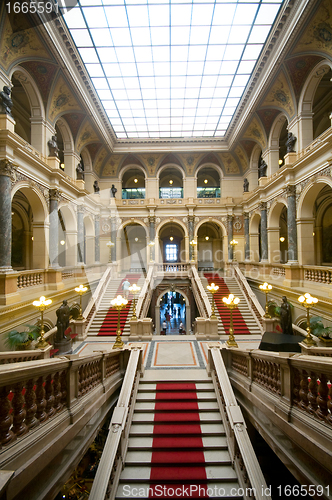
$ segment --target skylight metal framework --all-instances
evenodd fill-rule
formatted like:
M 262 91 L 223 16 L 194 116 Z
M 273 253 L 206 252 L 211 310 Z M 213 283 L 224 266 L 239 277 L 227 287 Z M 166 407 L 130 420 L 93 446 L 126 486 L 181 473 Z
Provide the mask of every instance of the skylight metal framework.
M 79 0 L 77 5 L 68 12 L 64 12 L 64 18 L 106 111 L 117 138 L 122 139 L 223 137 L 239 102 L 283 0 L 146 0 Z

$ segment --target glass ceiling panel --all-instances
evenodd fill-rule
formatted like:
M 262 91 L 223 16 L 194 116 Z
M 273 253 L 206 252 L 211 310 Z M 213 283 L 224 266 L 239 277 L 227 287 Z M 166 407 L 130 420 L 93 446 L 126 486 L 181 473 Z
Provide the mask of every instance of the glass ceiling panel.
M 118 138 L 195 137 L 222 137 L 225 133 L 248 82 L 283 0 L 78 0 L 77 5 L 68 12 L 62 8 L 64 18 Z

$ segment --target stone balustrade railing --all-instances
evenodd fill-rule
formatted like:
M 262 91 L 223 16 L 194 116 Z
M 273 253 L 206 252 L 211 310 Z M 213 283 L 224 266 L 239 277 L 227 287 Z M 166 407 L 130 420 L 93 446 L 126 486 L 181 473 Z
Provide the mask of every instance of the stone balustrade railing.
M 106 269 L 98 284 L 98 285 L 93 294 L 88 304 L 83 313 L 83 315 L 86 320 L 85 327 L 85 331 L 89 331 L 88 330 L 99 307 L 101 300 L 106 289 L 109 283 L 115 276 L 115 267 L 110 265 Z
M 331 284 L 332 282 L 332 269 L 321 266 L 322 267 L 314 266 L 305 266 L 303 269 L 304 276 L 303 277 L 304 281 L 308 281 L 317 283 L 322 284 Z
M 197 269 L 195 265 L 191 263 L 190 270 L 190 276 L 192 288 L 199 311 L 201 318 L 209 318 L 212 314 L 212 310 L 210 302 L 199 277 Z
M 26 271 L 20 272 L 18 276 L 17 277 L 17 289 L 20 289 L 19 290 L 43 284 L 44 282 L 44 270 L 29 270 L 31 271 Z
M 308 355 L 304 354 L 274 353 L 268 351 L 232 349 L 223 349 L 222 353 L 225 360 L 229 377 L 238 399 L 244 404 L 257 428 L 262 428 L 266 439 L 270 440 L 282 455 L 288 447 L 288 460 L 294 470 L 298 469 L 300 475 L 310 459 L 310 484 L 321 485 L 322 488 L 329 485 L 332 474 L 332 451 L 331 447 L 332 431 L 332 361 L 330 357 Z M 321 498 L 330 498 L 330 496 L 322 494 Z
M 141 345 L 131 345 L 131 352 L 117 405 L 114 410 L 111 422 L 109 428 L 109 433 L 103 451 L 96 474 L 89 497 L 90 500 L 95 500 L 114 499 L 118 485 L 119 479 L 121 473 L 125 462 L 129 438 L 129 432 L 133 414 L 141 371 L 142 371 L 142 354 Z
M 49 358 L 52 346 L 50 345 L 44 349 L 35 349 L 19 351 L 10 351 L 0 352 L 0 365 L 12 363 L 16 363 L 35 360 L 44 359 Z
M 178 263 L 174 262 L 176 263 L 168 263 L 156 264 L 158 274 L 159 273 L 172 273 L 187 272 L 189 269 L 190 264 L 186 263 Z
M 245 491 L 251 490 L 252 494 L 251 498 L 258 500 L 267 500 L 272 497 L 267 493 L 268 489 L 257 458 L 251 443 L 246 427 L 246 423 L 231 386 L 223 359 L 220 353 L 220 345 L 216 346 L 210 343 L 208 352 L 209 360 L 209 369 L 213 382 L 217 397 L 219 408 L 222 415 L 226 434 L 229 452 L 239 481 L 240 487 Z
M 144 283 L 137 300 L 136 309 L 136 315 L 138 319 L 142 319 L 146 317 L 150 303 L 154 287 L 154 264 L 149 266 L 149 268 Z
M 236 279 L 248 303 L 251 310 L 255 316 L 262 333 L 264 333 L 263 322 L 263 317 L 265 312 L 254 293 L 251 289 L 245 277 L 239 267 L 235 262 L 232 267 L 233 272 Z

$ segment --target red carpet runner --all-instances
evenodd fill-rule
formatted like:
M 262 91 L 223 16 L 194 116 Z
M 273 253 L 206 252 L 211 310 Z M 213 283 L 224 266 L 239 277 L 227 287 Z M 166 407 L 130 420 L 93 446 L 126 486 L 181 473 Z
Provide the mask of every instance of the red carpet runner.
M 204 276 L 207 278 L 209 285 L 213 282 L 220 287 L 214 296 L 215 301 L 215 305 L 217 308 L 227 336 L 229 334 L 230 318 L 230 310 L 226 307 L 222 301 L 222 298 L 226 296 L 227 297 L 231 293 L 228 288 L 223 278 L 220 277 L 211 273 L 204 273 Z M 233 310 L 233 319 L 234 335 L 238 334 L 247 335 L 251 333 L 248 328 L 243 318 L 241 313 L 238 308 Z
M 158 383 L 156 387 L 156 396 L 154 426 L 153 449 L 151 461 L 150 488 L 149 498 L 182 498 L 175 492 L 179 488 L 184 488 L 190 485 L 199 485 L 196 495 L 194 491 L 190 496 L 194 498 L 207 497 L 207 480 L 199 413 L 195 383 L 178 383 Z
M 116 336 L 117 329 L 118 313 L 117 309 L 110 307 L 105 317 L 102 325 L 98 333 L 98 336 Z M 120 321 L 121 335 L 123 332 L 123 330 L 126 323 L 132 300 L 132 295 L 130 294 L 128 298 L 128 303 L 125 308 L 120 311 Z M 137 283 L 140 277 L 140 274 L 135 275 L 131 274 L 125 277 L 122 281 L 115 295 L 111 300 L 118 295 L 124 295 L 122 288 L 122 283 L 127 279 L 132 284 Z

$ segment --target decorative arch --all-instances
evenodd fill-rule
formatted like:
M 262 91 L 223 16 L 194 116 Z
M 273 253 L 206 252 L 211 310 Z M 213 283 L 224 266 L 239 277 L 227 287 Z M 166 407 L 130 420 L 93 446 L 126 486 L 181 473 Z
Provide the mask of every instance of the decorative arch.
M 137 224 L 141 226 L 145 231 L 147 239 L 149 236 L 149 229 L 141 220 L 134 218 L 131 219 L 126 221 L 125 221 L 118 227 L 117 232 L 117 237 L 120 237 L 121 231 L 127 226 L 133 224 Z
M 70 128 L 66 120 L 60 117 L 56 121 L 55 125 L 57 125 L 61 133 L 63 139 L 64 145 L 64 153 L 75 150 L 74 149 L 74 139 Z
M 282 198 L 279 198 L 273 202 L 271 206 L 269 211 L 268 222 L 268 227 L 278 227 L 279 225 L 279 221 L 282 210 L 286 206 L 287 209 L 287 205 L 288 206 L 286 199 Z
M 188 230 L 187 226 L 183 222 L 178 220 L 178 219 L 175 220 L 171 218 L 169 218 L 165 220 L 160 224 L 159 224 L 156 230 L 156 237 L 160 238 L 159 237 L 161 232 L 164 227 L 165 226 L 169 224 L 177 225 L 181 227 L 183 229 L 184 233 L 184 238 L 189 237 Z
M 312 106 L 314 98 L 316 91 L 321 79 L 327 71 L 328 72 L 332 67 L 332 62 L 325 60 L 318 63 L 309 74 L 304 84 L 299 100 L 299 106 L 298 113 L 300 114 L 304 112 L 308 113 L 312 112 Z
M 43 223 L 48 217 L 49 213 L 47 204 L 45 199 L 36 186 L 32 182 L 26 181 L 21 181 L 14 185 L 11 195 L 12 200 L 16 192 L 21 191 L 25 195 L 29 202 L 31 206 L 34 216 L 34 222 Z
M 183 166 L 178 165 L 173 163 L 169 163 L 165 164 L 161 165 L 163 166 L 158 167 L 157 174 L 157 178 L 159 181 L 161 173 L 166 169 L 169 168 L 173 168 L 181 173 L 182 177 L 182 179 L 184 179 L 186 175 Z
M 143 172 L 145 180 L 146 180 L 147 177 L 147 173 L 144 167 L 139 164 L 127 164 L 129 165 L 122 166 L 119 171 L 118 176 L 121 183 L 125 173 L 129 170 L 134 168 L 135 169 L 140 170 Z
M 222 231 L 222 237 L 227 236 L 227 231 L 225 226 L 222 222 L 217 219 L 211 218 L 206 218 L 204 219 L 199 221 L 199 222 L 196 226 L 194 232 L 194 237 L 196 240 L 198 232 L 198 231 L 201 226 L 207 223 L 214 223 L 219 226 Z
M 309 218 L 313 217 L 313 209 L 316 198 L 321 189 L 326 185 L 332 188 L 332 179 L 328 177 L 318 177 L 318 178 L 310 182 L 305 188 L 301 194 L 297 204 L 297 218 Z
M 186 306 L 189 306 L 190 304 L 189 298 L 188 297 L 186 293 L 182 290 L 176 287 L 177 286 L 174 287 L 170 284 L 168 287 L 161 291 L 157 297 L 156 302 L 158 305 L 159 303 L 161 298 L 167 293 L 173 291 L 171 292 L 176 292 L 180 294 L 185 298 Z
M 27 95 L 30 104 L 31 110 L 31 117 L 36 118 L 45 118 L 45 110 L 41 94 L 35 81 L 28 71 L 21 66 L 16 66 L 11 70 L 10 77 L 11 79 L 13 75 L 19 80 Z

